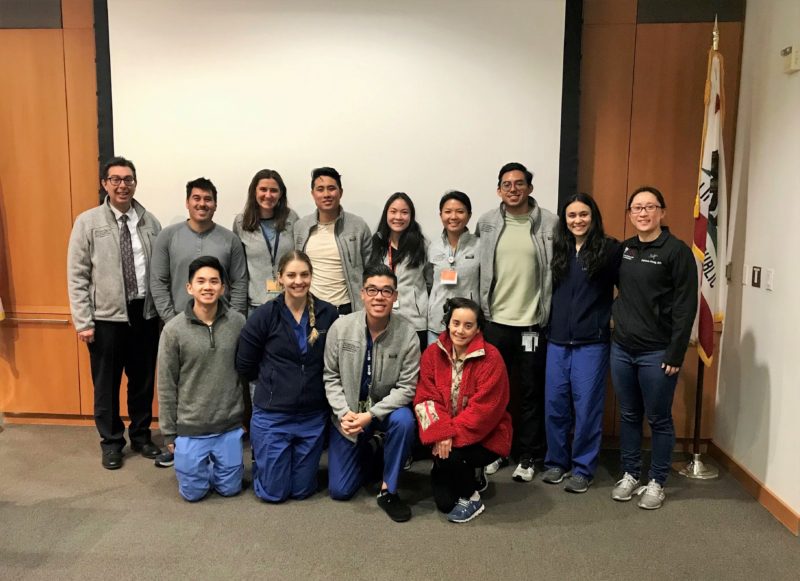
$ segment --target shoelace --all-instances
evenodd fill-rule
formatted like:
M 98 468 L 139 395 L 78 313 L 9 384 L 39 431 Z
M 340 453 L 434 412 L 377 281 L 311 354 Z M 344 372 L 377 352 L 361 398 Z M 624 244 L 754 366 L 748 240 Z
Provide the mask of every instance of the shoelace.
M 635 494 L 640 495 L 644 494 L 659 497 L 662 491 L 662 487 L 658 483 L 653 480 L 651 480 L 646 486 L 642 486 L 638 488 Z
M 623 477 L 617 482 L 616 486 L 620 486 L 624 484 L 633 485 L 637 484 L 637 479 L 632 476 L 631 474 L 626 472 Z M 640 487 L 637 491 L 641 489 L 646 487 Z

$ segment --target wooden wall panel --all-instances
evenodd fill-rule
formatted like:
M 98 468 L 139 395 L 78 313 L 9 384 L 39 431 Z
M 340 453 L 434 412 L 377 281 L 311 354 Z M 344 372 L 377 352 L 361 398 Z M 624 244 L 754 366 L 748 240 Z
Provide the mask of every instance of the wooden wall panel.
M 584 0 L 583 5 L 583 15 L 584 25 L 605 24 L 636 24 L 638 0 Z
M 603 214 L 605 228 L 609 234 L 618 238 L 623 237 L 625 216 L 623 211 L 628 181 L 628 152 L 630 137 L 630 117 L 632 104 L 636 27 L 632 24 L 584 26 L 582 52 L 578 182 L 579 190 L 591 193 L 597 201 Z
M 688 243 L 692 241 L 694 200 L 697 183 L 703 122 L 703 98 L 707 67 L 707 52 L 710 47 L 713 23 L 647 24 L 638 26 L 635 62 L 628 191 L 644 184 L 656 186 L 665 194 L 668 208 L 667 222 L 675 235 Z M 735 131 L 735 116 L 738 100 L 742 23 L 720 23 L 721 51 L 725 60 L 726 117 L 725 140 L 727 145 L 728 177 L 732 167 L 733 136 Z M 628 224 L 626 232 L 632 232 Z
M 65 30 L 70 29 L 87 29 L 92 30 L 94 25 L 93 0 L 61 0 L 62 21 L 62 25 Z
M 69 316 L 14 315 L 0 325 L 0 382 L 4 387 L 4 401 L 0 401 L 0 408 L 9 413 L 80 414 L 80 397 L 75 385 L 78 372 L 77 341 Z
M 98 170 L 97 110 L 94 31 L 90 29 L 64 29 L 64 64 L 66 87 L 71 199 L 71 217 L 73 221 L 83 211 L 97 205 L 99 184 Z
M 3 83 L 3 95 L 0 101 L 0 135 L 4 144 L 0 151 L 0 179 L 3 195 L 1 210 L 4 218 L 4 252 L 10 292 L 3 302 L 7 311 L 33 313 L 68 313 L 68 303 L 66 293 L 66 249 L 71 228 L 69 164 L 64 68 L 63 39 L 62 30 L 0 30 L 0 54 L 11 56 L 0 60 L 0 77 Z

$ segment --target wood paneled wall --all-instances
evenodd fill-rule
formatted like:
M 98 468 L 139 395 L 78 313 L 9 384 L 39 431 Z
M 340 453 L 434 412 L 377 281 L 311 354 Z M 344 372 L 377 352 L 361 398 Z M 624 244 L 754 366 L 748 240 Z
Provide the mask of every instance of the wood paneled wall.
M 93 8 L 91 0 L 62 0 L 62 29 L 0 29 L 0 54 L 10 56 L 0 60 L 0 76 L 4 88 L 0 106 L 0 200 L 0 285 L 7 318 L 0 327 L 0 410 L 10 413 L 92 415 L 92 388 L 83 360 L 88 358 L 72 327 L 66 285 L 66 252 L 74 216 L 97 203 L 97 123 Z
M 656 186 L 664 193 L 668 207 L 667 222 L 674 234 L 691 246 L 693 227 L 693 210 L 698 174 L 704 110 L 703 98 L 713 23 L 637 23 L 637 0 L 585 0 L 582 54 L 578 183 L 579 189 L 593 194 L 601 208 L 608 233 L 620 239 L 634 235 L 625 211 L 628 193 L 644 184 Z M 741 57 L 743 22 L 721 22 L 720 27 L 720 49 L 725 61 L 726 112 L 724 133 L 728 176 L 731 176 Z M 690 346 L 681 371 L 673 409 L 678 437 L 690 438 L 693 434 L 698 354 Z M 702 438 L 710 438 L 712 432 L 716 382 L 716 367 L 706 372 L 704 380 Z M 607 435 L 616 435 L 616 403 L 613 390 L 609 387 L 604 426 Z

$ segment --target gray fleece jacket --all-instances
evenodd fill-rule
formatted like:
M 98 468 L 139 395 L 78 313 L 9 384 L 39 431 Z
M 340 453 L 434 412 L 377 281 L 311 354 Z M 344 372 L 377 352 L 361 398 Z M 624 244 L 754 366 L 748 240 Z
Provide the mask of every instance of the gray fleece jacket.
M 208 326 L 193 314 L 194 300 L 190 299 L 183 312 L 172 318 L 165 326 L 161 335 L 158 354 L 158 378 L 159 424 L 166 444 L 173 444 L 176 436 L 198 436 L 224 433 L 241 426 L 244 411 L 243 392 L 235 366 L 235 356 L 239 335 L 245 323 L 244 316 L 219 302 L 217 315 L 212 325 Z
M 373 370 L 372 383 L 369 389 L 370 400 L 374 403 L 369 410 L 377 419 L 382 420 L 394 410 L 412 403 L 416 389 L 420 357 L 419 340 L 412 324 L 400 315 L 392 314 L 386 329 L 373 343 Z M 357 411 L 367 342 L 366 335 L 366 311 L 358 311 L 337 319 L 329 329 L 324 354 L 325 364 L 324 377 L 327 400 L 333 411 L 333 422 L 340 430 L 340 420 L 349 411 Z M 341 434 L 352 441 L 356 441 L 357 437 Z
M 342 208 L 335 222 L 334 233 L 346 280 L 351 305 L 353 311 L 363 308 L 360 293 L 364 266 L 369 262 L 371 248 L 371 232 L 365 221 L 358 216 L 347 212 Z M 295 242 L 295 248 L 304 251 L 310 235 L 317 225 L 318 221 L 318 211 L 299 219 L 294 226 Z
M 450 245 L 445 232 L 433 240 L 428 249 L 428 268 L 431 273 L 432 285 L 428 302 L 428 313 L 427 330 L 441 334 L 445 327 L 442 321 L 444 316 L 444 305 L 447 299 L 455 297 L 465 297 L 480 303 L 479 288 L 480 263 L 479 238 L 466 230 L 460 235 L 457 247 L 452 255 Z M 457 285 L 447 285 L 441 284 L 442 271 L 452 269 L 457 272 Z
M 119 226 L 106 198 L 104 203 L 79 215 L 74 223 L 69 242 L 67 260 L 68 291 L 74 327 L 78 332 L 94 328 L 94 321 L 128 322 L 127 304 L 121 263 Z M 134 199 L 132 203 L 139 218 L 136 229 L 144 251 L 148 270 L 154 242 L 161 229 L 159 221 Z M 157 316 L 149 285 L 146 284 L 144 319 L 151 319 Z
M 542 273 L 540 284 L 541 304 L 539 325 L 545 326 L 549 320 L 552 294 L 552 282 L 551 263 L 553 256 L 553 238 L 558 222 L 557 216 L 551 212 L 540 207 L 533 197 L 529 197 L 529 216 L 531 227 L 531 238 L 536 246 L 540 273 Z M 496 247 L 505 227 L 505 206 L 501 203 L 499 207 L 484 214 L 478 220 L 476 234 L 480 239 L 480 303 L 487 319 L 491 321 L 491 301 L 495 283 L 494 270 Z
M 232 231 L 241 241 L 245 252 L 249 283 L 248 290 L 248 302 L 251 309 L 255 308 L 276 297 L 280 292 L 267 294 L 266 281 L 277 275 L 277 264 L 283 255 L 294 249 L 294 224 L 298 221 L 299 217 L 293 210 L 289 210 L 285 230 L 280 233 L 276 255 L 276 264 L 273 264 L 264 236 L 260 227 L 253 231 L 247 231 L 242 228 L 243 214 L 238 214 L 234 221 Z

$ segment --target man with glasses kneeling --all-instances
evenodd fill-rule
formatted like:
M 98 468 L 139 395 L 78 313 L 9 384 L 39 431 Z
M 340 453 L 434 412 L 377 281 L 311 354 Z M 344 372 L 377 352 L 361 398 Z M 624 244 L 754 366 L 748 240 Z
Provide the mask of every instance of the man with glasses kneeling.
M 330 327 L 325 349 L 325 367 L 324 376 L 327 398 L 333 412 L 328 455 L 330 496 L 338 501 L 350 499 L 383 459 L 382 484 L 376 503 L 397 523 L 411 519 L 411 509 L 397 494 L 399 476 L 415 436 L 416 422 L 409 406 L 414 397 L 419 369 L 419 342 L 414 326 L 400 315 L 392 314 L 392 306 L 397 297 L 397 280 L 390 268 L 382 263 L 364 269 L 361 293 L 364 309 L 340 318 Z

